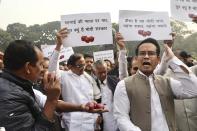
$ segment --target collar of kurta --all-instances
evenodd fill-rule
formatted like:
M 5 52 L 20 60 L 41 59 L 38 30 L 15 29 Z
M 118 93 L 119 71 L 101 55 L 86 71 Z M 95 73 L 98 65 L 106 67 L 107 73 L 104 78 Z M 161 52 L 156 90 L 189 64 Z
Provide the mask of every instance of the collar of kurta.
M 68 74 L 80 77 L 81 76 L 84 74 L 81 75 L 78 75 L 73 72 L 71 71 L 73 70 L 69 70 L 68 73 Z
M 106 78 L 104 81 L 100 81 L 99 79 L 99 84 L 102 85 L 106 85 L 107 81 Z
M 139 70 L 138 70 L 136 74 L 136 75 L 142 79 L 146 80 L 150 80 L 148 79 L 152 77 L 153 79 L 155 75 L 153 74 L 152 74 L 149 76 L 147 76 Z

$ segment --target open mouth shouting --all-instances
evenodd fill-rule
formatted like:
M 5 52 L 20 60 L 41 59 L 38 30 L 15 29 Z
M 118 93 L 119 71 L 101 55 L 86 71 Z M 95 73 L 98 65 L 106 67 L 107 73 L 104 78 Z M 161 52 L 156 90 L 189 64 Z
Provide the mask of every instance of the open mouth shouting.
M 142 63 L 144 67 L 148 67 L 147 68 L 151 66 L 151 62 L 147 61 L 145 61 Z

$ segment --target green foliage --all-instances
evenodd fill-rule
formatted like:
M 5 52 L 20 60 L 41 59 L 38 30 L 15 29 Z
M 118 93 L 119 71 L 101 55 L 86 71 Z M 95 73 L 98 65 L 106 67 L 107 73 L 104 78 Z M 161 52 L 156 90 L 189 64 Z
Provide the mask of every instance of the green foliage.
M 183 22 L 175 20 L 174 21 L 170 21 L 172 22 L 170 23 L 172 28 L 172 32 L 175 32 L 176 33 L 176 37 L 182 38 L 186 35 L 190 35 L 192 32 L 190 29 L 189 31 L 187 25 Z
M 3 50 L 5 49 L 10 41 L 18 39 L 25 39 L 33 42 L 38 46 L 41 44 L 54 44 L 55 42 L 55 36 L 56 32 L 60 29 L 60 23 L 59 21 L 55 21 L 53 22 L 49 22 L 45 24 L 41 25 L 36 24 L 28 27 L 24 24 L 18 23 L 9 24 L 7 27 L 7 31 L 0 29 L 0 49 Z M 173 48 L 178 49 L 183 49 L 189 52 L 190 52 L 196 56 L 197 52 L 197 33 L 193 33 L 193 31 L 189 30 L 186 24 L 182 22 L 174 20 L 172 20 L 171 23 L 172 31 L 176 33 L 176 37 Z M 88 46 L 86 47 L 75 47 L 74 50 L 75 52 L 86 53 L 92 54 L 95 51 L 99 51 L 113 49 L 116 53 L 117 49 L 114 37 L 116 32 L 118 32 L 119 28 L 118 24 L 116 23 L 112 23 L 112 25 L 113 43 L 109 45 Z M 126 42 L 127 44 L 126 45 L 129 51 L 129 55 L 134 55 L 134 49 L 136 46 L 138 42 Z
M 4 51 L 7 46 L 8 46 L 9 42 L 11 42 L 13 39 L 10 33 L 7 32 L 1 29 L 0 30 L 0 51 Z
M 176 37 L 173 47 L 175 49 L 185 50 L 186 51 L 193 55 L 195 58 L 197 55 L 197 33 L 196 33 L 193 31 L 188 29 L 187 25 L 185 23 L 178 21 L 171 21 L 171 25 L 173 33 L 174 32 L 176 32 Z
M 119 25 L 116 23 L 112 23 L 112 27 L 117 33 L 119 30 Z
M 49 44 L 54 44 L 55 40 L 55 36 L 56 32 L 60 29 L 60 22 L 58 21 L 53 21 L 55 22 L 50 22 L 42 25 L 38 25 L 38 24 L 32 26 L 26 27 L 26 25 L 24 24 L 16 23 L 8 25 L 7 30 L 7 32 L 11 34 L 12 38 L 16 40 L 17 39 L 24 39 L 32 41 L 36 44 L 36 43 Z
M 194 33 L 186 38 L 186 40 L 185 38 L 182 45 L 182 49 L 184 49 L 194 56 L 197 57 L 197 32 L 195 33 Z
M 11 34 L 12 39 L 17 40 L 23 39 L 23 38 L 27 32 L 28 31 L 26 25 L 25 24 L 15 23 L 13 24 L 9 24 L 7 27 L 7 32 Z
M 60 22 L 58 21 L 54 21 L 56 22 L 50 22 L 43 25 L 41 25 L 41 29 L 42 29 L 41 33 L 40 40 L 39 42 L 45 44 L 50 44 L 50 45 L 55 43 L 55 37 L 57 32 L 60 28 Z

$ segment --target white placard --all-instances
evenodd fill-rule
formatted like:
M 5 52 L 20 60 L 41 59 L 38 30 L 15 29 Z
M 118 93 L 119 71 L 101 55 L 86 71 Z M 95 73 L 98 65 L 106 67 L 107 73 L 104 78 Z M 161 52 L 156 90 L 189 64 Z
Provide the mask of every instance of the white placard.
M 72 54 L 74 54 L 74 52 L 72 48 L 73 47 L 66 47 L 68 48 L 62 47 L 60 53 L 59 62 L 66 61 L 67 61 Z M 43 52 L 44 56 L 50 58 L 55 48 L 55 45 L 41 45 L 41 48 Z
M 114 62 L 114 55 L 113 50 L 105 50 L 107 51 L 103 51 L 93 52 L 94 60 L 95 61 L 99 60 L 103 60 L 107 59 L 111 61 L 113 64 Z
M 136 11 L 120 10 L 119 13 L 119 32 L 121 32 L 126 42 L 127 41 L 134 41 L 143 40 L 146 38 L 150 37 L 154 38 L 158 40 L 171 40 L 172 38 L 170 34 L 171 32 L 170 22 L 169 17 L 167 12 L 159 12 L 141 11 Z
M 61 28 L 66 27 L 67 27 L 69 32 L 70 32 L 68 36 L 63 42 L 65 47 L 86 46 L 97 45 L 108 44 L 112 44 L 112 27 L 110 15 L 109 13 L 88 13 L 86 14 L 81 14 L 65 15 L 61 16 Z
M 192 21 L 192 16 L 193 16 L 197 15 L 197 0 L 171 0 L 171 13 L 172 17 L 178 20 L 185 21 L 187 22 Z

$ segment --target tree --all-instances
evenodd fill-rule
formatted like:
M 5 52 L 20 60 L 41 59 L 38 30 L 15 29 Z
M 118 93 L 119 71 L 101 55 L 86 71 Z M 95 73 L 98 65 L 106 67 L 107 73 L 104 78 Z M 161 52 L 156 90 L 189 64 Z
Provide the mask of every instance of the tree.
M 173 30 L 171 31 L 176 33 L 176 36 L 174 44 L 174 48 L 177 49 L 185 49 L 183 48 L 184 44 L 184 40 L 186 36 L 191 35 L 193 31 L 189 30 L 186 24 L 183 22 L 175 20 L 172 20 L 170 24 L 171 24 L 172 29 Z
M 195 33 L 194 33 L 191 35 L 185 38 L 183 42 L 183 48 L 182 49 L 186 50 L 188 52 L 193 55 L 197 56 L 197 49 L 196 51 L 197 47 L 197 32 Z
M 6 50 L 5 49 L 12 40 L 13 40 L 11 35 L 7 32 L 1 29 L 0 30 L 0 50 L 2 51 Z
M 119 30 L 119 25 L 116 23 L 112 23 L 112 27 L 117 33 Z
M 11 35 L 14 40 L 18 40 L 23 39 L 23 38 L 27 32 L 27 28 L 25 24 L 15 23 L 13 24 L 9 24 L 7 27 L 7 32 L 11 34 Z
M 172 29 L 172 31 L 176 33 L 176 36 L 181 37 L 183 38 L 185 35 L 189 35 L 194 31 L 189 30 L 186 24 L 183 22 L 175 20 L 173 20 L 170 22 Z
M 60 31 L 60 21 L 53 21 L 55 22 L 50 22 L 43 25 L 41 25 L 41 30 L 42 28 L 40 39 L 40 43 L 47 44 L 54 44 L 55 42 L 56 34 L 59 29 Z
M 7 30 L 8 33 L 10 33 L 13 39 L 23 39 L 31 41 L 35 43 L 36 44 L 40 43 L 45 44 L 54 44 L 56 36 L 55 38 L 56 33 L 60 28 L 60 22 L 58 21 L 53 21 L 55 22 L 51 22 L 41 25 L 36 24 L 32 26 L 26 27 L 26 25 L 24 24 L 16 23 L 8 25 Z
M 42 30 L 40 26 L 41 25 L 36 24 L 36 25 L 31 26 L 27 28 L 27 32 L 24 36 L 23 39 L 31 41 L 34 43 L 36 43 L 40 42 L 40 37 L 42 34 Z

